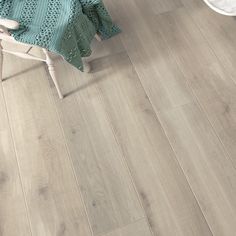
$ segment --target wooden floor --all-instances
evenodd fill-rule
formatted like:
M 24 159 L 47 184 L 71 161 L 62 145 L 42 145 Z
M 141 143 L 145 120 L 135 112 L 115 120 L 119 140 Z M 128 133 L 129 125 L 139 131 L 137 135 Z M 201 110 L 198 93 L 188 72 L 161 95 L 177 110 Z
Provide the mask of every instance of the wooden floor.
M 93 73 L 84 75 L 61 60 L 56 61 L 62 91 L 68 95 L 64 100 L 59 100 L 55 89 L 43 64 L 37 62 L 25 61 L 6 54 L 4 64 L 4 75 L 6 79 L 0 86 L 0 236 L 7 236 L 154 236 L 236 236 L 236 22 L 234 18 L 221 16 L 213 12 L 200 0 L 106 0 L 105 2 L 115 21 L 121 26 L 123 33 L 112 39 L 101 43 L 95 42 L 93 46 L 94 52 L 92 59 Z

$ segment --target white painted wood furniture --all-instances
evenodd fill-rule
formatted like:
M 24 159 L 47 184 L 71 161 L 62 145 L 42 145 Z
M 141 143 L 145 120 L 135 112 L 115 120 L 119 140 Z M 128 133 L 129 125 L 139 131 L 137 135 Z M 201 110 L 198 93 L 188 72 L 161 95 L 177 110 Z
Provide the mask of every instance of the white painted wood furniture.
M 54 63 L 51 56 L 49 51 L 43 47 L 42 50 L 45 54 L 45 58 L 41 58 L 34 55 L 30 54 L 30 52 L 33 47 L 32 45 L 28 45 L 21 43 L 18 42 L 10 35 L 9 30 L 19 29 L 19 23 L 15 21 L 7 19 L 1 19 L 0 17 L 0 81 L 3 81 L 2 73 L 3 69 L 3 53 L 8 53 L 26 59 L 30 59 L 44 62 L 46 63 L 48 67 L 49 73 L 54 83 L 57 90 L 58 94 L 61 99 L 64 97 L 59 85 L 56 74 Z M 3 49 L 2 45 L 2 41 L 12 42 L 18 44 L 24 45 L 29 47 L 27 51 L 25 53 L 23 52 L 17 52 L 9 50 Z M 84 61 L 84 69 L 85 73 L 90 71 L 90 66 L 88 62 Z M 99 36 L 97 34 L 95 39 L 100 40 Z
M 220 14 L 228 16 L 236 16 L 236 0 L 204 0 L 204 1 L 211 9 Z

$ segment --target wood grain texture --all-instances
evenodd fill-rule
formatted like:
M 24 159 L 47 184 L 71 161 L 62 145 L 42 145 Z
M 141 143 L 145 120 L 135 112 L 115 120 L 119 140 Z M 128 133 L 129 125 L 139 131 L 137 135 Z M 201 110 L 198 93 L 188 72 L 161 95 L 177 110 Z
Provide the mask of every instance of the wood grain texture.
M 124 28 L 124 31 L 120 37 L 135 69 L 146 92 L 149 97 L 152 98 L 152 102 L 157 110 L 162 110 L 188 103 L 192 101 L 192 96 L 189 90 L 184 77 L 171 54 L 165 42 L 159 34 L 156 38 L 156 33 L 158 26 L 154 20 L 154 14 L 149 15 L 144 12 L 137 6 L 136 2 L 132 0 L 128 2 L 122 0 L 118 1 L 112 0 L 109 5 L 112 10 L 116 13 L 116 9 L 122 9 L 122 11 L 118 12 L 116 16 L 120 25 Z M 133 26 L 128 25 L 131 22 L 137 22 L 137 24 Z M 122 18 L 117 17 L 122 14 Z
M 9 124 L 7 112 L 2 88 L 2 83 L 0 86 L 0 236 L 13 236 L 17 235 L 22 236 L 26 236 L 31 235 L 30 227 L 30 223 L 27 214 L 27 208 L 26 206 L 18 168 L 11 132 Z M 14 222 L 14 228 L 12 225 Z
M 122 152 L 117 142 L 111 126 L 107 119 L 105 110 L 101 101 L 101 94 L 97 91 L 95 83 L 100 83 L 99 78 L 95 82 L 90 81 L 89 76 L 82 75 L 79 71 L 71 67 L 60 61 L 57 66 L 59 74 L 68 76 L 69 78 L 61 83 L 63 89 L 66 93 L 78 88 L 79 92 L 72 94 L 64 100 L 60 101 L 55 97 L 56 104 L 69 149 L 73 162 L 88 213 L 94 234 L 99 235 L 116 229 L 138 220 L 144 217 L 144 213 L 142 209 L 130 175 L 124 160 Z
M 91 87 L 85 89 L 93 91 L 93 98 L 102 102 L 104 111 L 106 111 L 108 119 L 115 135 L 122 149 L 137 188 L 141 201 L 146 213 L 151 228 L 155 235 L 180 235 L 184 234 L 201 235 L 211 235 L 210 231 L 180 167 L 176 161 L 174 154 L 165 136 L 148 99 L 142 87 L 138 77 L 126 53 L 123 52 L 100 59 L 92 62 L 93 69 L 97 72 L 92 76 L 83 76 L 84 81 L 92 85 L 93 89 Z M 112 40 L 115 46 L 120 43 L 119 38 Z M 80 94 L 86 93 L 80 90 Z M 104 44 L 104 49 L 108 46 Z
M 210 11 L 201 0 L 146 0 L 104 0 L 105 4 L 123 31 L 119 36 L 101 43 L 93 42 L 92 46 L 94 53 L 91 57 L 93 70 L 92 74 L 83 74 L 61 60 L 56 59 L 59 84 L 66 97 L 62 102 L 58 99 L 56 90 L 43 64 L 26 61 L 7 56 L 5 61 L 3 90 L 0 93 L 0 235 L 7 236 L 29 235 L 50 236 L 74 235 L 89 236 L 193 236 L 234 236 L 236 231 L 236 203 L 235 199 L 236 187 L 236 128 L 235 41 L 235 18 L 225 18 Z
M 164 112 L 159 115 L 164 128 L 178 158 L 180 164 L 196 197 L 210 227 L 213 234 L 218 236 L 225 235 L 234 235 L 236 230 L 236 203 L 235 199 L 236 187 L 236 171 L 226 153 L 225 153 L 219 140 L 215 134 L 210 123 L 206 120 L 203 112 L 194 104 L 188 104 L 180 108 Z
M 151 233 L 148 225 L 146 221 L 145 220 L 141 220 L 131 224 L 130 224 L 124 227 L 102 236 L 128 236 L 132 235 L 139 236 L 152 236 L 152 233 Z
M 235 159 L 236 153 L 236 135 L 236 85 L 226 72 L 211 49 L 196 25 L 190 18 L 185 9 L 181 9 L 172 14 L 165 14 L 157 17 L 157 22 L 159 26 L 159 30 L 162 34 L 166 41 L 168 46 L 171 50 L 179 66 L 190 86 L 192 91 L 199 102 L 206 112 L 207 116 L 228 152 L 235 167 L 236 167 Z
M 82 235 L 89 236 L 91 235 L 81 198 L 68 156 L 63 138 L 58 121 L 56 110 L 53 106 L 49 93 L 48 84 L 45 79 L 46 78 L 43 67 L 28 71 L 22 76 L 17 76 L 13 79 L 9 79 L 3 83 L 4 92 L 6 99 L 16 150 L 22 178 L 22 182 L 28 204 L 29 214 L 32 225 L 32 231 L 33 235 Z M 14 70 L 18 71 L 35 66 L 33 62 L 18 60 L 10 56 L 6 58 L 6 63 L 14 63 Z M 14 73 L 13 68 L 9 66 L 7 74 Z
M 197 26 L 201 31 L 209 45 L 213 50 L 215 54 L 220 62 L 225 68 L 229 76 L 229 79 L 233 79 L 236 83 L 235 60 L 236 55 L 235 40 L 236 35 L 235 28 L 235 17 L 226 17 L 220 14 L 218 14 L 213 11 L 205 5 L 204 1 L 192 0 L 181 0 L 188 12 L 190 17 L 192 18 Z
M 183 6 L 181 0 L 169 0 L 165 1 L 161 0 L 151 0 L 147 1 L 137 0 L 135 1 L 137 5 L 141 10 L 149 12 L 151 14 L 161 14 L 166 12 L 170 12 L 179 8 Z
M 225 146 L 235 166 L 236 166 L 236 135 L 235 137 L 236 129 L 236 106 L 235 87 L 232 82 L 232 80 L 236 83 L 236 44 L 236 33 L 235 28 L 236 24 L 235 17 L 225 17 L 219 14 L 216 14 L 205 6 L 206 5 L 195 0 L 188 1 L 182 0 L 186 7 L 190 15 L 206 40 L 209 46 L 213 51 L 219 62 L 224 69 L 224 79 L 229 81 L 223 85 L 220 93 L 221 101 L 218 100 L 214 105 L 214 110 L 216 110 L 217 118 L 211 117 L 212 122 L 218 134 Z

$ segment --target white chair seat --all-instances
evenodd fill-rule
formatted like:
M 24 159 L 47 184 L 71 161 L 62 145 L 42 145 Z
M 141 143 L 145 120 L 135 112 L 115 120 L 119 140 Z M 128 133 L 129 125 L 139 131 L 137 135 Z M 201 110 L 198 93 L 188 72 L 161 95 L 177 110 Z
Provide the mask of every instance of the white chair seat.
M 236 0 L 204 0 L 207 5 L 216 12 L 217 12 L 224 15 L 231 16 L 236 16 Z

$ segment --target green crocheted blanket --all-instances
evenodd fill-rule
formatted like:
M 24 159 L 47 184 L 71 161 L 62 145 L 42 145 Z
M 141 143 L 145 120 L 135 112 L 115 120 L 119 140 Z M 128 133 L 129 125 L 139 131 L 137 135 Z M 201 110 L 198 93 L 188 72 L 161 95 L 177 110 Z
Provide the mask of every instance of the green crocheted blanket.
M 52 52 L 62 55 L 65 60 L 79 69 L 83 71 L 82 58 L 90 55 L 91 53 L 90 44 L 96 33 L 100 35 L 102 39 L 106 39 L 120 32 L 120 30 L 117 26 L 113 24 L 111 19 L 102 1 L 103 0 L 0 0 L 0 17 L 17 20 L 20 24 L 20 28 L 11 32 L 14 38 L 18 41 L 29 44 L 35 45 L 46 48 Z

